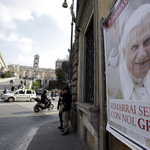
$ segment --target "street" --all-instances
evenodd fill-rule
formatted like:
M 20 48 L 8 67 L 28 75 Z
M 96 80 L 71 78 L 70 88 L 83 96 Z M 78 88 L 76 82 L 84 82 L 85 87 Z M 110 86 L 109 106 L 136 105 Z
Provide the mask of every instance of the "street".
M 0 145 L 0 149 L 3 150 L 17 150 L 19 146 L 20 146 L 22 142 L 33 128 L 37 128 L 43 124 L 52 120 L 57 120 L 58 118 L 58 110 L 56 109 L 57 107 L 58 97 L 53 101 L 54 105 L 54 109 L 52 111 L 44 110 L 41 111 L 37 113 L 34 112 L 33 108 L 36 103 L 37 102 L 6 102 L 0 99 Z M 10 90 L 11 86 L 9 81 L 6 82 L 4 82 L 0 83 L 0 93 L 1 95 L 4 88 L 5 87 L 7 87 L 8 90 Z M 16 78 L 15 83 L 16 88 L 17 86 L 20 82 L 19 78 L 18 81 Z

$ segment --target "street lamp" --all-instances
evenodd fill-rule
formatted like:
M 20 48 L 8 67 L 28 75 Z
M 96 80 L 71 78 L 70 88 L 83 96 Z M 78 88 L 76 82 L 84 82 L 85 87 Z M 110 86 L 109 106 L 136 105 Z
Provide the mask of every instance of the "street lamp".
M 68 3 L 67 5 L 66 0 L 63 1 L 65 2 L 61 5 L 65 8 L 69 7 L 68 6 Z
M 72 70 L 72 45 L 73 41 L 72 43 L 73 37 L 73 17 L 72 15 L 71 28 L 71 38 L 70 47 L 70 51 L 69 64 L 69 84 L 71 87 Z M 68 6 L 66 2 L 66 0 L 64 0 L 64 2 L 62 6 L 65 8 L 69 7 Z M 70 9 L 72 9 L 73 12 L 74 0 L 72 0 L 72 3 Z

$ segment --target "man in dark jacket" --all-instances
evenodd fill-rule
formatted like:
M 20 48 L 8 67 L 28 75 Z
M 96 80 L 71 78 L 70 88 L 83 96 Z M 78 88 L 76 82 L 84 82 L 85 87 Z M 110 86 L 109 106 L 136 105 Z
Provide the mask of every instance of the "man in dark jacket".
M 14 85 L 12 85 L 11 90 L 12 91 L 14 91 L 16 89 Z
M 69 87 L 66 87 L 62 90 L 64 90 L 63 102 L 64 108 L 62 112 L 62 117 L 63 123 L 64 133 L 63 131 L 62 135 L 65 135 L 69 133 L 69 123 L 68 125 L 69 121 L 69 118 L 71 106 L 71 101 L 72 97 L 71 93 L 69 89 Z
M 45 108 L 49 103 L 47 96 L 47 92 L 49 91 L 45 90 L 44 91 L 41 96 L 41 101 L 44 105 L 45 103 Z

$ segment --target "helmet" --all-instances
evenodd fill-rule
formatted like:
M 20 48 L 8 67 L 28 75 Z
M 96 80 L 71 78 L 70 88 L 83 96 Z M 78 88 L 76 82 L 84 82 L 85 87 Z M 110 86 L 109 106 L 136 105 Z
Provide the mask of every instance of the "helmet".
M 43 93 L 45 94 L 49 91 L 45 89 Z

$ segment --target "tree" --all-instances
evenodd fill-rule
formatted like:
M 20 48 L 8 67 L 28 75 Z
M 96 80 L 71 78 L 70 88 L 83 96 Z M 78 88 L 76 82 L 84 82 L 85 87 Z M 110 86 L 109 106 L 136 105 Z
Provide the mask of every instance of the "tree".
M 67 74 L 62 68 L 57 68 L 56 70 L 57 82 L 60 84 L 65 83 L 67 80 L 68 75 Z
M 11 72 L 9 71 L 7 71 L 1 74 L 2 79 L 3 78 L 7 78 L 11 77 Z
M 62 69 L 65 73 L 66 71 L 67 76 L 67 80 L 69 76 L 69 62 L 68 61 L 64 61 L 62 64 Z
M 11 78 L 11 73 L 12 72 L 9 71 L 5 72 L 5 77 L 9 78 L 10 76 Z

